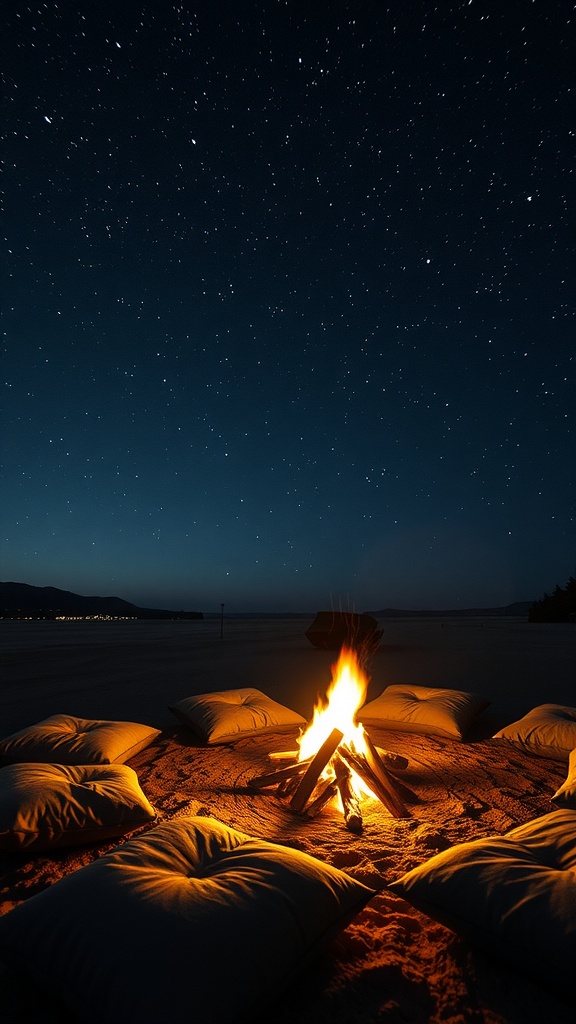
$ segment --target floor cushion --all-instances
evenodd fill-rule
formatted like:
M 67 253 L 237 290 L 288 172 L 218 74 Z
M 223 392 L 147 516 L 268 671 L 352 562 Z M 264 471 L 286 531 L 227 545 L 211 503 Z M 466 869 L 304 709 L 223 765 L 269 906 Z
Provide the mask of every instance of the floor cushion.
M 389 888 L 425 913 L 463 935 L 489 953 L 497 956 L 532 979 L 574 997 L 576 990 L 574 967 L 576 960 L 576 811 L 559 810 L 518 827 L 504 835 L 464 843 L 438 854 L 392 883 Z
M 143 749 L 160 735 L 160 730 L 134 722 L 98 720 L 89 720 L 65 714 L 56 714 L 0 740 L 0 763 L 31 762 L 49 762 L 72 765 L 123 763 Z
M 471 693 L 450 689 L 424 686 L 390 685 L 374 700 L 364 705 L 360 710 L 357 717 L 364 725 L 393 730 L 436 735 L 455 740 L 461 740 L 475 717 L 489 705 L 487 701 Z
M 133 839 L 29 899 L 0 918 L 0 954 L 50 992 L 58 995 L 84 1024 L 121 1021 L 143 1024 L 233 1024 L 255 1020 L 278 997 L 295 976 L 357 913 L 375 893 L 341 871 L 296 850 L 248 836 L 207 817 L 183 817 L 161 825 Z
M 559 807 L 566 807 L 576 809 L 576 748 L 570 752 L 569 761 L 568 774 L 565 781 L 551 798 L 554 803 Z
M 170 706 L 172 713 L 207 744 L 220 744 L 233 742 L 244 737 L 269 733 L 293 732 L 308 724 L 302 716 L 278 703 L 259 690 L 252 688 L 241 688 L 190 696 Z
M 503 739 L 521 748 L 528 753 L 559 760 L 568 760 L 571 750 L 576 748 L 576 708 L 555 704 L 543 704 L 534 708 L 523 717 L 499 730 L 493 737 L 497 739 Z
M 33 851 L 101 841 L 124 834 L 152 821 L 156 812 L 142 791 L 135 771 L 126 765 L 106 765 L 69 766 L 47 763 L 18 763 L 0 768 L 0 850 Z

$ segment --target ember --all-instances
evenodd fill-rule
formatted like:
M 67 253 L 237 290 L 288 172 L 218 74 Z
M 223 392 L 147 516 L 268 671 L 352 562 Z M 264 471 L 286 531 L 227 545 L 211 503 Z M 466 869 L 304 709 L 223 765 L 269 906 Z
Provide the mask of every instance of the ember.
M 276 794 L 296 812 L 315 817 L 327 802 L 339 794 L 346 825 L 352 832 L 362 832 L 361 798 L 364 794 L 378 799 L 394 817 L 405 817 L 409 814 L 398 791 L 400 787 L 388 770 L 403 770 L 408 763 L 406 758 L 377 749 L 362 726 L 354 720 L 365 699 L 368 681 L 352 649 L 342 648 L 338 662 L 333 667 L 333 677 L 324 702 L 316 706 L 312 721 L 299 739 L 299 750 L 281 756 L 294 759 L 293 763 L 274 772 L 251 779 L 250 786 L 258 790 L 276 786 Z

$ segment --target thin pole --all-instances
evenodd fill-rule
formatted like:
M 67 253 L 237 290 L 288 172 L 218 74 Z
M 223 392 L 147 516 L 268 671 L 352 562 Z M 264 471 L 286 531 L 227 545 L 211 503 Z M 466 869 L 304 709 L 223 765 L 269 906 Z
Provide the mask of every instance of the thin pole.
M 224 613 L 224 603 L 221 603 L 221 619 L 220 634 L 220 638 L 223 638 Z

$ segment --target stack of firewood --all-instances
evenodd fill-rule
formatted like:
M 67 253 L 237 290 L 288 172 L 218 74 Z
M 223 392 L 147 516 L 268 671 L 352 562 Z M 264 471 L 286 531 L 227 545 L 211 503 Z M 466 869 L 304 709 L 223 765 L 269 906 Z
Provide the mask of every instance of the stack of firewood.
M 360 833 L 363 827 L 360 796 L 354 785 L 354 773 L 395 818 L 410 816 L 399 791 L 404 788 L 393 776 L 390 771 L 404 770 L 408 764 L 406 757 L 377 749 L 364 729 L 363 732 L 363 752 L 344 743 L 344 734 L 335 728 L 313 757 L 298 761 L 295 751 L 293 763 L 270 773 L 250 779 L 249 786 L 257 791 L 275 787 L 276 796 L 293 810 L 309 817 L 315 817 L 326 803 L 339 792 L 346 825 L 351 832 Z

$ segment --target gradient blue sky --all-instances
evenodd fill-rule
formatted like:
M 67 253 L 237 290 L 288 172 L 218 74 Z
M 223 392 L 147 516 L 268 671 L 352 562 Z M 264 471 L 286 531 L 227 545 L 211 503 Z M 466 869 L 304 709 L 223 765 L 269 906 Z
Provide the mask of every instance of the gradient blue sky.
M 90 594 L 114 594 L 146 606 L 228 611 L 464 607 L 536 599 L 575 572 L 574 471 L 575 242 L 574 193 L 574 9 L 570 3 L 408 2 L 110 3 L 6 4 L 2 10 L 5 80 L 3 104 L 4 208 L 3 498 L 0 506 L 1 578 Z

